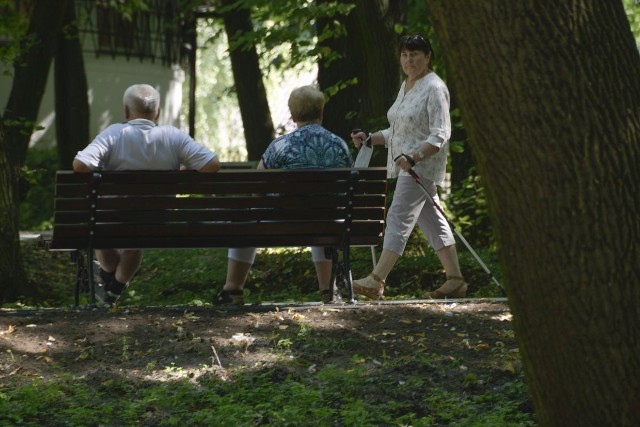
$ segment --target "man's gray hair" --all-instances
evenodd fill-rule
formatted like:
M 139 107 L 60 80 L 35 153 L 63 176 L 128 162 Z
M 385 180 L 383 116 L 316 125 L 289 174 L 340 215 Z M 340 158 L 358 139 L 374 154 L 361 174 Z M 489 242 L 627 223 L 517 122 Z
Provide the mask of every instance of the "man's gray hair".
M 154 88 L 147 84 L 137 84 L 129 87 L 125 92 L 123 98 L 123 102 L 124 106 L 128 107 L 130 111 L 143 115 L 155 115 L 158 111 L 160 107 L 160 93 Z

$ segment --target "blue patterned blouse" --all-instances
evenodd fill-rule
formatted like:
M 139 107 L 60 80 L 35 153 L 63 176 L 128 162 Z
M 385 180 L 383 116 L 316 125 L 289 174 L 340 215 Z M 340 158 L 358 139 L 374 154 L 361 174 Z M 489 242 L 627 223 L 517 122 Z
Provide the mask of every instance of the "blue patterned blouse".
M 320 125 L 311 123 L 301 127 L 272 141 L 262 156 L 262 161 L 265 168 L 270 169 L 324 168 L 351 167 L 353 162 L 347 143 L 343 139 L 327 130 Z

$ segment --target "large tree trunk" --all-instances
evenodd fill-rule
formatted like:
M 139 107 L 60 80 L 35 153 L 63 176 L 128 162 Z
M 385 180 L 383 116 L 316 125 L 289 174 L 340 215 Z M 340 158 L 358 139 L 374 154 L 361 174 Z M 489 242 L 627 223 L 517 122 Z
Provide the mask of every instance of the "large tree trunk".
M 249 161 L 259 160 L 269 144 L 274 139 L 274 129 L 260 67 L 259 60 L 255 45 L 247 46 L 240 42 L 241 37 L 253 31 L 249 8 L 239 7 L 223 14 L 224 25 L 230 46 L 230 57 L 235 84 L 244 129 Z M 226 0 L 222 3 L 226 5 L 233 4 L 235 0 Z
M 352 128 L 363 128 L 371 131 L 387 127 L 386 113 L 396 96 L 401 80 L 397 51 L 397 35 L 392 31 L 396 16 L 400 14 L 396 8 L 407 5 L 405 1 L 395 2 L 392 9 L 386 1 L 355 0 L 356 6 L 348 16 L 332 17 L 318 20 L 318 33 L 322 34 L 325 29 L 336 21 L 346 30 L 345 34 L 321 40 L 320 45 L 330 51 L 332 56 L 324 55 L 319 62 L 318 80 L 321 88 L 331 96 L 325 107 L 323 124 L 326 128 L 348 140 Z M 379 155 L 375 157 L 386 164 L 386 156 Z M 363 99 L 358 95 L 362 93 L 367 93 Z M 340 0 L 346 3 L 354 3 L 349 0 Z M 321 3 L 327 0 L 317 0 Z
M 0 302 L 13 300 L 21 294 L 27 293 L 24 268 L 21 259 L 18 216 L 19 205 L 18 184 L 20 176 L 19 172 L 25 160 L 29 139 L 35 124 L 40 104 L 44 91 L 52 58 L 55 50 L 55 41 L 62 26 L 64 13 L 68 0 L 43 0 L 37 2 L 31 17 L 28 35 L 33 44 L 26 47 L 24 53 L 16 62 L 13 84 L 8 103 L 1 121 L 0 144 L 0 214 L 0 296 Z
M 640 199 L 640 58 L 621 3 L 580 0 L 531 2 L 428 0 L 438 37 L 445 53 L 449 77 L 455 81 L 464 121 L 485 183 L 500 245 L 506 285 L 526 374 L 540 426 L 636 426 L 640 424 Z
M 89 107 L 87 96 L 88 87 L 83 59 L 82 50 L 78 36 L 74 2 L 69 2 L 66 9 L 65 30 L 59 36 L 55 58 L 55 103 L 57 148 L 59 163 L 63 169 L 69 169 L 77 152 L 82 149 L 88 144 L 90 136 L 89 124 L 90 120 Z

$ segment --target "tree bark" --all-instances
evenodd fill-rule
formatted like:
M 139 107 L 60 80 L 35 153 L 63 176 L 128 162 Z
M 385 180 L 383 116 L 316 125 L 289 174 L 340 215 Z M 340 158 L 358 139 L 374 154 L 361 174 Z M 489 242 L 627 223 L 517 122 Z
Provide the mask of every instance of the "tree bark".
M 19 169 L 8 160 L 8 140 L 5 135 L 4 121 L 0 120 L 0 305 L 7 301 L 13 301 L 18 297 L 20 285 L 26 283 L 26 276 L 23 266 L 19 237 L 19 219 L 18 180 Z
M 74 2 L 69 2 L 66 7 L 65 28 L 58 37 L 57 49 L 55 55 L 55 99 L 57 148 L 59 163 L 62 169 L 70 169 L 73 159 L 78 151 L 83 149 L 90 142 L 90 111 L 87 97 L 88 87 L 83 59 L 82 50 L 78 36 Z
M 40 105 L 45 89 L 50 67 L 55 50 L 56 43 L 63 21 L 68 0 L 45 0 L 37 2 L 31 17 L 28 33 L 26 40 L 31 44 L 25 47 L 24 54 L 16 61 L 12 88 L 4 115 L 6 136 L 10 142 L 8 146 L 10 161 L 18 165 L 24 164 L 29 140 L 36 121 Z M 7 126 L 7 122 L 20 124 Z
M 337 60 L 324 55 L 319 62 L 318 82 L 321 88 L 330 95 L 325 107 L 323 125 L 328 129 L 348 140 L 352 128 L 361 128 L 372 131 L 387 127 L 386 111 L 393 103 L 401 82 L 401 76 L 397 52 L 397 36 L 393 30 L 395 10 L 389 8 L 388 2 L 377 0 L 355 0 L 356 6 L 349 15 L 318 20 L 318 33 L 322 34 L 324 30 L 337 20 L 346 33 L 320 40 L 320 45 L 327 50 L 338 55 Z M 374 160 L 386 165 L 386 155 L 380 150 L 376 150 L 377 154 Z M 346 3 L 354 3 L 349 0 L 340 0 Z M 404 1 L 395 3 L 397 8 L 400 4 Z M 321 3 L 325 0 L 317 0 Z
M 490 212 L 497 232 L 508 295 L 528 383 L 535 405 L 540 426 L 640 426 L 640 244 L 640 78 L 640 57 L 621 2 L 602 2 L 583 0 L 530 2 L 427 0 L 439 40 L 445 54 L 448 73 L 457 88 L 463 119 L 487 189 Z
M 230 57 L 235 84 L 244 130 L 249 161 L 259 160 L 269 144 L 274 139 L 274 129 L 260 67 L 259 60 L 255 45 L 247 46 L 240 42 L 240 38 L 253 31 L 250 13 L 249 9 L 241 6 L 223 14 L 224 25 L 230 46 Z M 223 5 L 228 6 L 235 2 L 232 0 L 225 0 Z
M 31 40 L 33 44 L 25 47 L 24 53 L 16 62 L 12 89 L 5 112 L 0 121 L 0 186 L 0 228 L 0 302 L 15 300 L 19 295 L 28 293 L 26 278 L 21 255 L 19 237 L 19 205 L 18 184 L 20 177 L 20 170 L 24 163 L 30 137 L 36 121 L 40 104 L 44 91 L 52 58 L 55 50 L 55 41 L 62 25 L 65 10 L 68 0 L 44 0 L 36 2 L 30 21 L 27 40 Z

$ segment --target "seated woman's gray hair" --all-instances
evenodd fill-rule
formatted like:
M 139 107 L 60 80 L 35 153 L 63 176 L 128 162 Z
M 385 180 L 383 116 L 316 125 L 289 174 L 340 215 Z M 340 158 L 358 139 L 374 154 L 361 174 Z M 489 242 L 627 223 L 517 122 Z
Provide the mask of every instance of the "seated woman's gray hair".
M 324 94 L 312 84 L 294 89 L 291 93 L 288 101 L 288 105 L 291 113 L 292 119 L 297 122 L 303 122 L 321 119 L 325 101 Z

